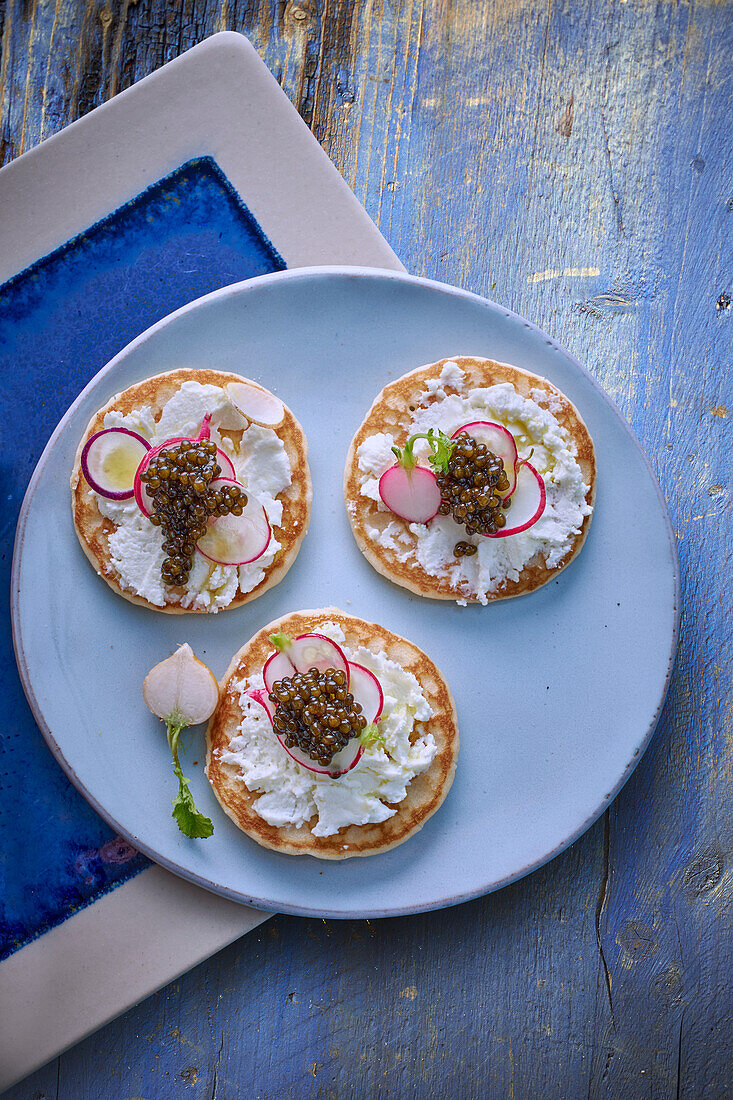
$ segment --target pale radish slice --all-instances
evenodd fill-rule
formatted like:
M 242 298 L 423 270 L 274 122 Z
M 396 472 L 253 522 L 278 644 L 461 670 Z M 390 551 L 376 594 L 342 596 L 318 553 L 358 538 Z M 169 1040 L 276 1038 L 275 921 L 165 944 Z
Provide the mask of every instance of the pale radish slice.
M 271 528 L 264 507 L 250 497 L 240 516 L 230 514 L 211 521 L 204 536 L 197 541 L 197 549 L 210 560 L 222 565 L 237 565 L 248 564 L 260 558 L 266 551 L 271 539 Z M 210 484 L 215 485 L 229 479 L 217 479 Z
M 101 496 L 114 500 L 125 500 L 133 497 L 136 471 L 150 450 L 150 445 L 141 435 L 124 428 L 110 428 L 99 431 L 88 440 L 81 453 L 80 463 L 83 474 L 90 487 Z
M 196 658 L 190 646 L 186 643 L 180 646 L 173 655 L 153 667 L 144 679 L 142 689 L 144 701 L 153 714 L 172 724 L 186 726 L 197 725 L 210 717 L 217 705 L 219 697 L 219 683 L 206 665 Z
M 540 519 L 546 507 L 546 492 L 544 480 L 529 462 L 523 461 L 518 465 L 516 487 L 511 499 L 511 505 L 506 514 L 507 520 L 506 526 L 495 533 L 484 536 L 490 538 L 503 538 L 529 529 Z
M 349 669 L 347 660 L 343 652 L 338 645 L 326 636 L 315 633 L 306 633 L 295 638 L 287 651 L 287 655 L 298 673 L 308 672 L 311 668 L 315 668 L 319 671 L 333 670 L 342 671 L 346 674 L 348 688 Z
M 362 708 L 362 713 L 368 724 L 375 722 L 381 714 L 383 706 L 384 697 L 381 685 L 377 677 L 370 671 L 360 664 L 349 661 L 349 690 L 353 697 L 355 702 L 360 704 Z
M 518 456 L 515 439 L 511 432 L 502 425 L 492 422 L 479 421 L 465 424 L 458 428 L 451 437 L 455 439 L 460 433 L 465 432 L 478 442 L 482 443 L 497 457 L 501 459 L 509 482 L 509 489 L 502 493 L 497 491 L 497 495 L 507 498 L 513 494 L 516 484 Z
M 409 471 L 398 463 L 387 470 L 381 477 L 379 483 L 379 494 L 384 504 L 399 517 L 409 522 L 426 523 L 436 515 L 440 507 L 441 497 L 435 474 L 425 467 L 415 466 Z
M 299 765 L 314 773 L 336 778 L 351 770 L 358 762 L 363 752 L 363 745 L 358 737 L 351 738 L 345 747 L 334 755 L 328 766 L 319 765 L 304 752 L 296 746 L 288 747 L 279 735 L 275 733 L 276 738 L 286 753 Z M 263 689 L 256 689 L 249 692 L 249 696 L 263 708 L 272 723 L 275 710 Z
M 263 676 L 267 692 L 271 692 L 274 684 L 285 677 L 291 677 L 296 674 L 296 669 L 285 652 L 275 651 L 267 660 L 263 668 Z
M 268 391 L 248 382 L 230 382 L 225 387 L 225 391 L 232 403 L 241 414 L 258 425 L 273 428 L 279 426 L 284 419 L 285 411 L 282 401 L 273 394 Z

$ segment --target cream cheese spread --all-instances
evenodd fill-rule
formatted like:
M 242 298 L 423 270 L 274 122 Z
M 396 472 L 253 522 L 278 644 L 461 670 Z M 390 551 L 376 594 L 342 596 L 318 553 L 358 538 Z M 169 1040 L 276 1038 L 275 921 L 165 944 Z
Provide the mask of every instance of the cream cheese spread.
M 241 781 L 247 789 L 260 795 L 253 804 L 255 810 L 269 825 L 302 827 L 317 817 L 311 829 L 313 836 L 325 837 L 335 834 L 344 826 L 383 822 L 396 813 L 396 805 L 405 799 L 410 781 L 430 766 L 438 750 L 432 733 L 421 732 L 420 727 L 433 713 L 415 677 L 385 656 L 362 647 L 352 649 L 344 644 L 344 634 L 338 623 L 319 624 L 318 631 L 338 642 L 348 659 L 362 664 L 379 678 L 384 695 L 383 716 L 378 726 L 385 742 L 367 746 L 353 769 L 337 779 L 315 773 L 296 763 L 280 744 L 262 707 L 249 698 L 248 691 L 264 687 L 261 673 L 242 680 L 235 686 L 239 692 L 243 717 L 237 734 L 232 738 L 228 750 L 217 750 L 221 760 L 238 768 Z
M 450 517 L 438 515 L 427 524 L 408 524 L 397 520 L 369 527 L 367 533 L 374 542 L 395 554 L 400 562 L 415 562 L 433 577 L 447 578 L 461 604 L 471 597 L 488 604 L 488 596 L 509 582 L 518 580 L 522 570 L 538 553 L 550 570 L 561 563 L 571 549 L 585 517 L 593 511 L 586 499 L 590 488 L 584 483 L 574 440 L 553 414 L 561 408 L 553 394 L 534 388 L 531 398 L 523 397 L 510 382 L 465 391 L 465 374 L 454 361 L 445 363 L 439 376 L 426 382 L 424 397 L 405 426 L 407 436 L 434 428 L 450 435 L 459 427 L 473 421 L 485 420 L 501 424 L 514 434 L 519 459 L 529 459 L 545 482 L 547 501 L 543 516 L 528 530 L 499 539 L 471 536 Z M 396 462 L 391 449 L 396 441 L 390 433 L 376 433 L 363 441 L 357 452 L 361 495 L 377 502 L 380 512 L 389 513 L 379 495 L 379 477 Z M 477 547 L 477 554 L 456 559 L 452 551 L 458 540 L 473 542 Z M 428 445 L 420 439 L 415 446 L 415 453 L 426 464 Z
M 292 483 L 291 465 L 283 443 L 272 429 L 246 423 L 221 387 L 189 380 L 165 403 L 157 423 L 150 407 L 144 406 L 126 415 L 111 409 L 104 417 L 104 428 L 123 427 L 136 432 L 154 446 L 176 437 L 195 437 L 199 433 L 204 416 L 211 412 L 211 438 L 231 459 L 238 480 L 250 496 L 264 507 L 273 530 L 267 551 L 255 561 L 245 565 L 218 565 L 196 551 L 189 578 L 179 602 L 183 608 L 216 612 L 230 604 L 239 591 L 246 594 L 259 584 L 280 548 L 274 531 L 282 522 L 282 502 L 276 498 Z M 134 501 L 113 501 L 94 493 L 99 511 L 116 526 L 108 537 L 110 559 L 123 588 L 162 608 L 169 600 L 169 593 L 162 579 L 161 568 L 164 557 L 162 529 L 150 523 Z

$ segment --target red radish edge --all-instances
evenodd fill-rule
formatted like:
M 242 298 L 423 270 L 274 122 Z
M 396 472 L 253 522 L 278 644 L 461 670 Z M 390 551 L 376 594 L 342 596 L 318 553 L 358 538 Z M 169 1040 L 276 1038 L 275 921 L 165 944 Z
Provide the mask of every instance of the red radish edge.
M 90 487 L 101 496 L 114 500 L 126 500 L 132 498 L 134 494 L 134 486 L 128 490 L 117 492 L 112 492 L 102 489 L 89 473 L 88 462 L 88 453 L 94 442 L 102 436 L 113 432 L 130 436 L 143 445 L 149 452 L 151 444 L 137 433 L 123 427 L 103 429 L 93 435 L 86 443 L 81 454 L 80 463 L 83 474 Z M 146 454 L 142 461 L 145 461 Z
M 289 748 L 277 733 L 275 733 L 277 740 L 286 753 L 299 765 L 315 773 L 328 776 L 332 778 L 337 778 L 351 770 L 359 760 L 363 752 L 363 746 L 359 743 L 353 760 L 348 767 L 336 772 L 315 766 L 305 755 L 298 750 Z M 266 692 L 262 689 L 254 689 L 248 693 L 249 697 L 259 704 L 265 711 L 272 724 L 274 711 Z M 349 747 L 348 743 L 340 752 L 342 752 Z M 297 757 L 294 752 L 300 753 Z
M 381 715 L 384 703 L 384 694 L 379 680 L 371 671 L 356 662 L 348 661 L 350 685 L 349 689 L 354 698 L 361 706 L 368 723 L 375 722 Z M 358 681 L 361 674 L 368 679 L 368 684 L 372 682 L 378 697 L 377 707 L 373 716 L 367 713 L 363 698 L 359 698 L 357 694 L 359 690 Z M 357 677 L 353 676 L 353 670 L 358 670 Z M 356 687 L 353 681 L 356 680 Z
M 346 674 L 347 680 L 347 689 L 349 685 L 349 663 L 339 645 L 326 636 L 315 632 L 308 632 L 295 638 L 288 652 L 292 653 L 294 645 L 298 642 L 308 638 L 316 638 L 322 641 L 326 641 L 337 653 L 343 663 L 340 667 L 335 664 L 325 666 L 327 667 L 342 671 Z M 297 657 L 296 651 L 296 661 L 291 657 L 289 658 L 297 671 L 307 672 L 312 667 L 317 667 L 310 663 L 301 669 L 298 668 Z
M 249 697 L 259 704 L 266 712 L 271 721 L 271 723 L 274 711 L 266 690 L 262 689 L 254 689 L 248 693 Z
M 441 499 L 435 474 L 426 467 L 416 465 L 409 472 L 399 462 L 382 473 L 379 482 L 379 496 L 388 509 L 407 522 L 427 523 L 438 513 Z
M 503 433 L 511 444 L 514 456 L 511 471 L 507 466 L 503 456 L 497 455 L 502 459 L 510 484 L 510 488 L 504 495 L 504 499 L 510 498 L 516 487 L 517 480 L 518 456 L 515 438 L 509 430 L 502 425 L 494 422 L 482 421 L 474 421 L 461 426 L 452 434 L 451 439 L 455 438 L 462 432 L 472 435 L 471 429 L 478 427 L 489 427 Z M 483 442 L 479 436 L 474 436 L 478 442 Z
M 263 667 L 263 677 L 266 689 L 269 693 L 273 686 L 277 681 L 285 676 L 290 676 L 296 673 L 295 667 L 284 652 L 277 650 L 269 656 Z M 289 667 L 285 669 L 282 673 L 272 670 L 272 667 L 278 658 L 286 662 Z
M 515 527 L 506 527 L 493 534 L 488 534 L 483 537 L 490 538 L 503 538 L 515 534 L 520 533 L 532 527 L 541 517 L 544 512 L 546 505 L 546 490 L 544 481 L 542 477 L 537 471 L 528 461 L 524 460 L 517 465 L 517 486 L 519 481 L 519 472 L 524 465 L 533 474 L 537 481 L 539 489 L 539 503 L 538 508 L 531 518 L 519 526 Z

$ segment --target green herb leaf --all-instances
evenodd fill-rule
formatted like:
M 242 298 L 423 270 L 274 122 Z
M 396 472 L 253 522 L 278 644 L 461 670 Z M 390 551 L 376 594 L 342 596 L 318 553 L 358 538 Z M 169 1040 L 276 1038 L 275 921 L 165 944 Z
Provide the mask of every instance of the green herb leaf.
M 447 470 L 448 462 L 457 443 L 441 431 L 436 431 L 432 428 L 426 433 L 414 433 L 407 441 L 403 449 L 394 446 L 391 448 L 399 463 L 408 473 L 418 464 L 413 452 L 415 443 L 419 439 L 427 440 L 432 450 L 428 460 L 434 471 L 441 473 Z
M 179 765 L 173 764 L 179 780 L 179 794 L 173 802 L 172 815 L 177 822 L 180 829 L 188 838 L 206 838 L 212 835 L 214 830 L 212 820 L 197 810 L 190 789 L 189 781 L 183 776 Z
M 279 632 L 269 636 L 269 639 L 277 651 L 282 652 L 286 652 L 292 646 L 292 638 L 287 633 Z
M 196 809 L 189 782 L 183 775 L 178 756 L 178 743 L 181 731 L 184 727 L 176 719 L 169 719 L 166 724 L 168 740 L 172 754 L 174 770 L 179 782 L 179 792 L 173 803 L 172 815 L 177 822 L 180 829 L 185 835 L 191 838 L 206 838 L 212 835 L 214 830 L 211 819 L 202 814 Z
M 435 433 L 431 428 L 428 433 L 428 438 L 432 451 L 429 461 L 432 467 L 435 472 L 443 473 L 447 471 L 449 461 L 455 448 L 456 442 L 441 431 Z
M 375 744 L 385 746 L 385 738 L 376 721 L 368 724 L 362 732 L 360 738 L 361 744 L 365 747 L 370 747 Z

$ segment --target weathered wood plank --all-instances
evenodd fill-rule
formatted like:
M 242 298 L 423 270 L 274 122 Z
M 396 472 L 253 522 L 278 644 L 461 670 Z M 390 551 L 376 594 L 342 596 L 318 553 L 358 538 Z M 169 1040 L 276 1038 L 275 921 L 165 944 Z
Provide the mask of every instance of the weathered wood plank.
M 683 631 L 677 671 L 662 721 L 648 753 L 609 813 L 566 854 L 522 883 L 453 911 L 369 924 L 277 918 L 59 1059 L 58 1098 L 140 1096 L 383 1097 L 704 1098 L 731 1096 L 732 825 L 728 807 L 733 781 L 730 664 L 731 359 L 733 314 L 720 296 L 733 291 L 733 195 L 730 126 L 733 11 L 726 3 L 503 0 L 216 0 L 104 0 L 7 0 L 0 8 L 0 162 L 6 161 L 215 30 L 230 26 L 249 37 L 409 269 L 485 293 L 542 325 L 579 357 L 609 390 L 641 438 L 673 511 L 684 571 Z M 46 1070 L 12 1092 L 13 1100 L 54 1093 L 53 1075 Z

